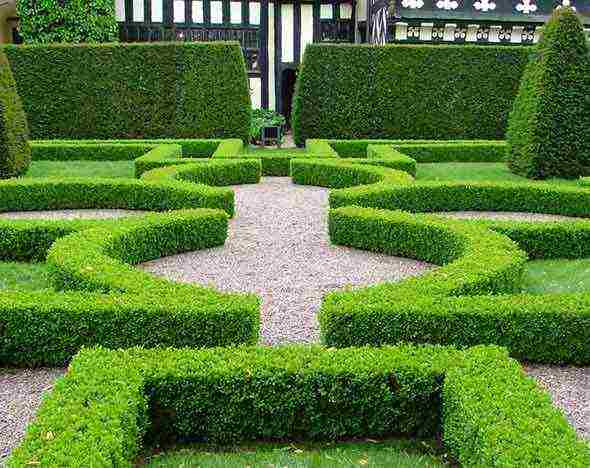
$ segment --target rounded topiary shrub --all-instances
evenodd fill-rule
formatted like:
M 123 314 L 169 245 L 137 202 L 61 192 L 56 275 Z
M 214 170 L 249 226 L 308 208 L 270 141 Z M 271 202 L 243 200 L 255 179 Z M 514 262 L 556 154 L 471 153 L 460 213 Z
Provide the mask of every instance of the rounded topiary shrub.
M 17 0 L 17 12 L 20 19 L 19 31 L 25 43 L 55 43 L 59 42 L 72 43 L 85 43 L 110 42 L 118 40 L 118 27 L 115 15 L 115 0 Z
M 569 8 L 557 9 L 546 25 L 541 39 L 526 68 L 510 118 L 507 135 L 508 145 L 508 164 L 513 172 L 530 178 L 541 179 L 551 177 L 573 178 L 590 174 L 590 62 L 589 51 L 582 25 L 575 11 Z
M 16 89 L 16 85 L 8 61 L 4 54 L 0 49 L 0 178 L 7 178 L 19 175 L 27 171 L 31 158 L 31 150 L 28 141 L 28 127 L 26 117 Z

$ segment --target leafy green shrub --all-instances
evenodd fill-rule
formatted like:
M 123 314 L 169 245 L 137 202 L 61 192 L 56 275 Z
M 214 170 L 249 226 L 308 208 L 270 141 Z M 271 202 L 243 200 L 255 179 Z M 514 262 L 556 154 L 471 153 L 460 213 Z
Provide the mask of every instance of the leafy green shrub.
M 569 8 L 556 9 L 544 28 L 541 40 L 526 69 L 511 116 L 507 136 L 509 147 L 509 166 L 513 172 L 531 178 L 541 179 L 551 177 L 574 178 L 590 174 L 590 54 L 582 24 L 574 11 Z
M 252 112 L 252 117 L 250 135 L 250 141 L 258 141 L 261 136 L 261 132 L 264 127 L 280 127 L 286 125 L 286 118 L 282 115 L 272 110 L 266 109 L 254 109 Z
M 26 43 L 80 43 L 113 42 L 118 40 L 118 27 L 115 15 L 115 6 L 113 0 L 46 0 L 17 0 L 16 4 L 19 17 L 19 32 Z
M 391 45 L 380 47 L 361 45 L 336 45 L 314 44 L 307 47 L 296 87 L 293 111 L 293 127 L 296 143 L 301 146 L 308 138 L 378 139 L 382 138 L 443 139 L 503 139 L 509 112 L 518 89 L 519 80 L 527 60 L 528 51 L 523 47 L 439 46 Z
M 32 136 L 36 139 L 196 138 L 238 138 L 246 141 L 249 136 L 251 111 L 247 76 L 243 55 L 238 43 L 187 43 L 118 44 L 23 46 L 8 46 L 4 49 L 12 66 L 31 129 Z
M 25 172 L 29 165 L 31 157 L 31 151 L 28 140 L 28 127 L 26 117 L 24 113 L 8 61 L 0 49 L 0 178 L 17 176 Z
M 72 362 L 68 374 L 57 382 L 52 393 L 44 401 L 21 446 L 13 451 L 8 467 L 24 466 L 32 461 L 44 466 L 95 466 L 105 464 L 130 467 L 142 447 L 142 439 L 151 421 L 153 431 L 165 429 L 182 438 L 196 438 L 225 443 L 238 440 L 300 438 L 335 439 L 344 437 L 389 435 L 393 433 L 434 435 L 441 432 L 446 449 L 465 466 L 566 466 L 585 468 L 590 461 L 590 452 L 549 399 L 504 351 L 495 347 L 479 347 L 461 351 L 451 348 L 406 345 L 398 347 L 335 349 L 307 346 L 217 348 L 208 350 L 140 349 L 109 351 L 99 348 L 82 350 Z M 83 427 L 84 437 L 76 436 Z
M 4 254 L 23 259 L 47 257 L 53 284 L 61 292 L 47 291 L 33 292 L 5 291 L 0 299 L 0 323 L 3 335 L 0 344 L 0 365 L 36 366 L 40 365 L 63 366 L 81 347 L 99 344 L 110 348 L 170 346 L 175 347 L 218 346 L 256 342 L 258 338 L 259 318 L 259 300 L 251 295 L 222 293 L 205 287 L 179 284 L 160 279 L 136 269 L 132 265 L 162 256 L 222 245 L 227 235 L 227 214 L 219 210 L 198 209 L 109 221 L 63 222 L 31 221 L 18 223 L 5 221 L 0 224 L 1 239 Z

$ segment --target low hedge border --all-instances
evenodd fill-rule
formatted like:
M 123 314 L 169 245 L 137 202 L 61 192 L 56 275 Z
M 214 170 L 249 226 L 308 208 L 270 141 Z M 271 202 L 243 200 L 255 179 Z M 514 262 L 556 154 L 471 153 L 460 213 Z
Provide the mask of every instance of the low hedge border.
M 318 160 L 295 160 L 291 162 L 293 182 L 334 188 L 330 193 L 330 221 L 332 241 L 337 244 L 446 264 L 441 259 L 425 257 L 441 241 L 422 223 L 426 220 L 439 226 L 473 226 L 479 231 L 475 237 L 501 234 L 517 243 L 519 247 L 510 254 L 521 268 L 527 254 L 532 258 L 579 258 L 590 255 L 590 249 L 586 248 L 590 233 L 590 222 L 584 220 L 537 224 L 519 222 L 463 221 L 415 216 L 402 221 L 401 214 L 370 209 L 366 211 L 350 206 L 415 212 L 469 210 L 526 211 L 584 217 L 590 217 L 590 191 L 581 188 L 529 183 L 415 183 L 409 174 L 398 170 L 368 166 L 370 160 L 341 159 L 337 162 Z M 325 296 L 320 315 L 322 336 L 327 345 L 337 347 L 392 344 L 407 341 L 471 346 L 478 344 L 498 344 L 507 347 L 515 357 L 539 362 L 583 364 L 590 363 L 590 294 L 559 294 L 535 295 L 519 294 L 520 278 L 517 268 L 509 277 L 499 273 L 497 285 L 491 282 L 483 289 L 461 289 L 461 281 L 455 288 L 444 289 L 447 280 L 428 281 L 432 274 L 394 284 L 385 284 L 348 292 L 334 292 Z M 467 283 L 471 275 L 483 280 L 479 265 L 499 265 L 498 258 L 491 252 L 457 269 L 458 278 Z M 403 232 L 411 232 L 413 236 L 407 237 Z M 490 293 L 500 295 L 491 298 Z
M 110 351 L 100 348 L 82 350 L 73 360 L 65 377 L 58 380 L 52 392 L 44 401 L 21 446 L 14 450 L 8 462 L 10 468 L 34 463 L 46 466 L 132 466 L 142 447 L 142 439 L 148 431 L 167 429 L 181 439 L 198 439 L 223 443 L 257 439 L 283 439 L 289 437 L 333 440 L 345 437 L 375 437 L 393 434 L 441 434 L 444 446 L 462 466 L 557 466 L 586 467 L 590 462 L 590 451 L 585 443 L 580 441 L 559 410 L 553 407 L 549 396 L 537 386 L 503 350 L 495 347 L 477 347 L 462 351 L 437 346 L 409 346 L 372 348 L 328 349 L 315 346 L 287 346 L 271 348 L 255 347 L 217 348 L 207 350 L 141 349 Z
M 38 292 L 4 291 L 0 297 L 0 365 L 25 366 L 63 366 L 81 347 L 99 344 L 114 348 L 137 346 L 214 346 L 257 342 L 259 326 L 259 300 L 255 296 L 221 293 L 207 288 L 179 284 L 157 279 L 128 265 L 176 253 L 221 245 L 226 238 L 228 213 L 218 209 L 178 210 L 203 206 L 211 201 L 202 195 L 208 191 L 221 190 L 212 200 L 227 210 L 233 212 L 233 194 L 230 190 L 180 182 L 154 184 L 136 180 L 79 180 L 31 179 L 0 182 L 0 210 L 88 208 L 119 208 L 157 210 L 177 210 L 165 214 L 149 214 L 112 221 L 85 221 L 1 220 L 0 225 L 0 248 L 4 260 L 47 260 L 55 286 L 64 292 L 44 291 Z

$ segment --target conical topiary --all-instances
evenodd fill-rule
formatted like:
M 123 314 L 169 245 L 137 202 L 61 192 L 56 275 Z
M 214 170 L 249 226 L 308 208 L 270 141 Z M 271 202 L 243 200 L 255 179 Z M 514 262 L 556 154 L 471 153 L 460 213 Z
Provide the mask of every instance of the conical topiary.
M 29 166 L 31 158 L 31 150 L 28 140 L 28 127 L 25 113 L 18 95 L 15 82 L 7 59 L 4 53 L 0 50 L 0 178 L 8 178 L 23 174 Z
M 508 146 L 508 165 L 513 172 L 529 178 L 541 179 L 551 177 L 573 178 L 590 174 L 590 62 L 589 51 L 581 22 L 572 8 L 561 8 L 556 10 L 546 25 L 539 43 L 525 70 L 509 121 L 507 136 Z

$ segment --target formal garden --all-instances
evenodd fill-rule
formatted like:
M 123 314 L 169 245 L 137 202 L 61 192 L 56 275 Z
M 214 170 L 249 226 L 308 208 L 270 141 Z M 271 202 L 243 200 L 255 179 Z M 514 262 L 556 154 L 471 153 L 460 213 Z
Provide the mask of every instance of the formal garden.
M 295 148 L 266 149 L 250 144 L 252 123 L 247 76 L 240 47 L 233 43 L 182 43 L 6 46 L 0 49 L 0 291 L 0 466 L 240 466 L 421 466 L 590 467 L 590 139 L 590 61 L 588 45 L 574 10 L 557 9 L 537 47 L 309 45 L 298 78 L 292 118 Z

